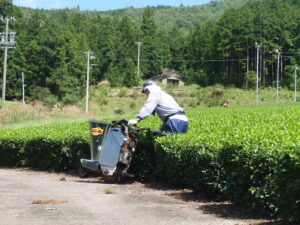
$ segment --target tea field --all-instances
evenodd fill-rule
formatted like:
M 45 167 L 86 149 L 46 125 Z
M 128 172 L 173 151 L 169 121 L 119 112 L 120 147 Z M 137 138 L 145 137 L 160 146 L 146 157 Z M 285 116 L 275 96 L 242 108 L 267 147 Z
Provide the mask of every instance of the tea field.
M 196 191 L 212 196 L 216 196 L 245 204 L 250 208 L 278 217 L 282 217 L 299 222 L 300 216 L 300 104 L 294 104 L 290 105 L 282 105 L 251 107 L 216 108 L 197 110 L 189 110 L 188 115 L 190 122 L 188 134 L 167 136 L 156 139 L 154 150 L 155 157 L 144 155 L 145 163 L 152 158 L 157 159 L 148 166 L 154 169 L 152 178 L 191 188 Z M 156 127 L 158 122 L 154 120 L 146 120 L 142 126 L 149 127 Z
M 217 107 L 186 110 L 190 123 L 188 133 L 184 134 L 149 138 L 145 135 L 140 141 L 132 166 L 132 170 L 139 179 L 165 182 L 192 189 L 196 192 L 241 203 L 250 209 L 264 213 L 274 217 L 299 222 L 300 216 L 300 104 L 281 104 L 277 105 L 233 107 L 227 108 Z M 82 123 L 47 125 L 38 127 L 0 130 L 0 166 L 24 166 L 54 171 L 67 170 L 78 166 L 80 157 L 89 157 L 89 132 L 88 123 Z M 141 122 L 140 126 L 157 129 L 161 123 L 156 116 Z

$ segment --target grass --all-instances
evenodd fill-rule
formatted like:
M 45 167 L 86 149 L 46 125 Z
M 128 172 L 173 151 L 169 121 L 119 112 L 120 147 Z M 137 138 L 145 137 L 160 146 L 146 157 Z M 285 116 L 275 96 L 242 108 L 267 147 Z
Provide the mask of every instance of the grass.
M 57 123 L 79 122 L 86 120 L 91 116 L 90 114 L 86 115 L 80 108 L 73 106 L 67 106 L 61 109 L 55 108 L 50 109 L 45 107 L 41 104 L 37 105 L 24 105 L 20 103 L 16 102 L 13 104 L 7 105 L 6 107 L 0 110 L 0 128 L 4 129 L 7 128 L 16 128 L 36 126 Z
M 60 103 L 52 108 L 45 107 L 42 103 L 37 102 L 33 105 L 29 104 L 23 105 L 19 102 L 7 102 L 6 107 L 0 110 L 0 129 L 9 128 L 17 128 L 62 123 L 68 123 L 86 121 L 91 119 L 104 120 L 112 120 L 118 117 L 129 119 L 135 117 L 146 100 L 146 96 L 137 89 L 133 88 L 111 88 L 107 86 L 91 86 L 89 105 L 89 113 L 85 113 L 85 98 L 80 99 L 76 105 L 72 106 L 68 105 L 64 106 Z M 221 85 L 217 85 L 203 88 L 197 85 L 186 86 L 182 87 L 165 85 L 160 86 L 175 98 L 180 105 L 186 109 L 195 108 L 217 107 L 222 106 L 225 101 L 229 102 L 230 106 L 255 105 L 255 98 L 256 100 L 255 90 L 251 89 L 247 90 L 234 88 L 227 88 Z M 276 90 L 271 88 L 260 89 L 259 96 L 259 105 L 276 103 Z M 294 101 L 294 92 L 286 89 L 281 89 L 279 93 L 279 103 L 290 103 Z
M 102 191 L 106 194 L 114 194 L 118 192 L 114 189 L 110 188 L 106 188 Z

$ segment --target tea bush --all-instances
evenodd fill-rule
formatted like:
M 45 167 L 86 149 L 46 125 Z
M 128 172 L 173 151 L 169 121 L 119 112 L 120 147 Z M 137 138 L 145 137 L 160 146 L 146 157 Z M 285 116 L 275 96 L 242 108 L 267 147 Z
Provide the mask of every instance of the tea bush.
M 210 196 L 216 196 L 236 202 L 241 202 L 250 209 L 266 213 L 272 216 L 298 222 L 300 221 L 300 111 L 299 104 L 286 105 L 222 108 L 222 107 L 188 110 L 187 112 L 190 123 L 189 131 L 185 134 L 164 136 L 155 138 L 141 137 L 132 165 L 131 169 L 140 179 L 161 181 L 192 189 Z M 69 124 L 20 129 L 12 129 L 0 130 L 0 166 L 26 166 L 48 170 L 65 170 L 78 166 L 80 158 L 89 158 L 89 132 L 88 123 Z M 141 126 L 156 129 L 160 126 L 160 122 L 155 116 L 141 122 Z
M 77 167 L 79 163 L 79 159 L 82 157 L 89 157 L 89 129 L 87 123 L 76 123 L 72 124 L 60 124 L 49 126 L 38 127 L 18 129 L 12 129 L 0 130 L 0 166 L 27 166 L 40 169 L 59 171 Z
M 190 126 L 188 133 L 184 134 L 160 137 L 155 140 L 155 144 L 152 163 L 148 169 L 153 169 L 150 178 L 191 188 L 196 191 L 242 203 L 251 209 L 293 221 L 300 221 L 300 109 L 299 104 L 286 105 L 230 108 L 214 108 L 188 111 Z M 142 123 L 144 127 L 158 127 L 158 121 L 151 119 Z

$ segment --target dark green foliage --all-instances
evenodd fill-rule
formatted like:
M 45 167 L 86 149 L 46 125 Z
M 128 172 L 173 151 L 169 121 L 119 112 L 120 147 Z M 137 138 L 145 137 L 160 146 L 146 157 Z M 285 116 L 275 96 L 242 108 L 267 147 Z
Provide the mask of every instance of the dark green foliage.
M 146 7 L 144 10 L 142 23 L 141 28 L 142 33 L 144 37 L 146 36 L 155 37 L 157 32 L 156 29 L 157 29 L 155 24 L 154 15 L 154 9 L 151 7 Z
M 75 105 L 78 101 L 78 96 L 77 96 L 73 94 L 68 94 L 64 96 L 62 100 L 63 104 L 66 105 Z
M 141 136 L 133 160 L 131 170 L 141 181 L 159 181 L 172 184 L 191 189 L 209 196 L 217 197 L 241 203 L 250 210 L 263 214 L 292 221 L 299 222 L 300 181 L 299 124 L 300 119 L 299 104 L 290 105 L 232 108 L 216 108 L 197 110 L 191 110 L 187 112 L 190 123 L 189 132 L 185 134 L 157 137 Z M 80 158 L 89 158 L 89 146 L 88 141 L 89 131 L 87 123 L 49 126 L 31 128 L 0 130 L 0 166 L 28 166 L 39 169 L 60 171 L 78 167 Z M 142 122 L 142 126 L 149 127 L 155 129 L 160 126 L 157 119 L 150 118 Z
M 46 106 L 52 107 L 53 106 L 57 103 L 58 99 L 55 95 L 50 92 L 49 88 L 43 87 L 39 87 L 39 86 L 35 88 L 37 89 L 31 90 L 31 95 L 33 99 L 43 102 Z
M 274 180 L 271 181 L 268 187 L 264 187 L 264 191 L 272 191 L 273 195 L 270 196 L 271 200 L 275 202 L 274 205 L 278 206 L 278 211 L 279 215 L 283 217 L 288 216 L 288 219 L 296 221 L 300 221 L 300 217 L 298 212 L 300 211 L 300 180 L 299 176 L 300 172 L 300 155 L 299 151 L 292 155 L 288 154 L 282 155 L 279 159 L 279 166 L 275 172 Z
M 217 84 L 230 85 L 238 87 L 252 87 L 253 80 L 248 71 L 256 71 L 256 53 L 255 42 L 259 42 L 262 47 L 260 53 L 260 88 L 274 85 L 277 69 L 277 57 L 273 50 L 278 49 L 283 52 L 282 62 L 284 67 L 280 76 L 280 85 L 293 89 L 293 66 L 299 62 L 298 52 L 300 48 L 299 27 L 300 22 L 299 5 L 296 1 L 288 0 L 236 0 L 214 1 L 205 5 L 189 7 L 182 6 L 178 7 L 147 7 L 143 9 L 135 9 L 131 8 L 106 12 L 95 12 L 81 11 L 77 8 L 73 9 L 51 10 L 37 10 L 13 6 L 11 0 L 1 0 L 0 14 L 16 17 L 17 21 L 10 23 L 10 29 L 17 32 L 17 48 L 9 51 L 7 86 L 7 100 L 21 99 L 21 72 L 25 73 L 26 94 L 27 99 L 37 99 L 36 91 L 38 87 L 48 90 L 49 98 L 39 98 L 48 105 L 52 105 L 59 101 L 68 104 L 73 104 L 69 96 L 76 96 L 79 101 L 85 95 L 86 73 L 86 55 L 82 52 L 93 51 L 97 58 L 92 60 L 92 66 L 90 72 L 90 84 L 95 85 L 106 79 L 115 87 L 125 86 L 129 87 L 141 85 L 141 79 L 149 79 L 164 69 L 175 69 L 185 75 L 187 83 L 196 83 L 202 86 L 207 86 Z M 140 60 L 140 77 L 137 72 L 137 41 L 142 41 Z M 4 24 L 0 23 L 0 31 L 4 31 Z M 211 105 L 218 105 L 220 102 L 212 102 Z
M 169 46 L 166 44 L 168 40 L 164 40 L 164 32 L 158 32 L 155 22 L 154 17 L 154 9 L 150 7 L 146 7 L 144 11 L 142 24 L 141 27 L 143 46 L 143 50 L 142 61 L 148 61 L 142 64 L 141 69 L 144 75 L 144 79 L 148 79 L 152 77 L 157 73 L 163 69 L 169 65 L 163 63 L 169 60 Z
M 268 107 L 231 109 L 218 108 L 193 111 L 188 112 L 190 123 L 189 133 L 156 138 L 154 150 L 139 148 L 144 159 L 151 160 L 138 170 L 140 176 L 150 179 L 174 184 L 184 187 L 191 188 L 195 191 L 210 196 L 218 197 L 240 203 L 253 212 L 293 221 L 300 222 L 299 211 L 300 190 L 299 174 L 300 170 L 299 137 L 299 123 L 295 123 L 299 118 L 300 113 L 298 105 Z M 158 123 L 148 120 L 142 126 L 151 127 Z M 145 174 L 140 172 L 146 170 Z
M 158 6 L 153 8 L 155 12 L 155 23 L 158 25 L 156 26 L 165 29 L 171 29 L 174 27 L 178 27 L 182 31 L 186 33 L 191 29 L 196 27 L 208 21 L 214 21 L 221 17 L 225 10 L 229 8 L 239 8 L 250 0 L 221 0 L 223 1 L 216 0 L 218 1 L 213 1 L 207 4 L 195 6 L 186 6 L 182 5 L 178 7 L 162 6 Z M 137 9 L 131 7 L 117 10 L 102 12 L 99 14 L 106 16 L 121 18 L 124 16 L 127 16 L 133 18 L 135 22 L 140 25 L 143 17 L 143 13 L 145 9 Z
M 17 166 L 21 165 L 20 154 L 20 153 L 24 147 L 24 141 L 21 140 L 17 141 L 13 139 L 9 140 L 0 140 L 0 165 L 3 166 Z
M 34 168 L 38 168 L 38 169 L 59 171 L 63 170 L 66 163 L 64 162 L 65 158 L 64 152 L 66 149 L 64 148 L 62 143 L 57 141 L 55 142 L 46 138 L 39 138 L 32 140 L 28 141 L 24 147 L 24 162 L 23 160 L 24 165 Z
M 299 13 L 300 9 L 298 4 L 294 1 L 274 0 L 267 0 L 261 1 L 258 0 L 249 2 L 239 9 L 230 9 L 226 10 L 223 16 L 216 22 L 209 22 L 198 27 L 192 34 L 189 39 L 189 44 L 187 49 L 191 58 L 200 60 L 197 62 L 190 62 L 189 66 L 193 68 L 190 74 L 191 80 L 202 85 L 212 85 L 218 83 L 225 85 L 234 85 L 238 87 L 243 87 L 249 78 L 245 76 L 248 70 L 256 71 L 256 54 L 255 41 L 261 45 L 260 52 L 259 81 L 261 86 L 271 86 L 275 80 L 277 69 L 275 49 L 278 49 L 284 53 L 283 62 L 284 66 L 283 73 L 280 85 L 288 87 L 293 84 L 292 77 L 292 69 L 295 63 L 299 63 L 296 52 L 298 48 L 298 26 L 300 19 Z
M 245 76 L 246 88 L 247 89 L 248 87 L 253 88 L 254 88 L 256 84 L 257 76 L 256 72 L 252 71 L 248 71 Z
M 155 153 L 154 150 L 154 139 L 150 137 L 145 135 L 140 137 L 139 141 L 137 144 L 136 151 L 133 157 L 131 165 L 130 172 L 134 173 L 140 180 L 145 181 L 154 181 L 155 179 L 153 175 L 154 171 L 156 171 L 156 164 L 155 159 L 157 158 Z
M 24 147 L 24 152 L 21 156 L 22 160 L 22 165 L 49 171 L 49 170 L 60 171 L 65 171 L 71 169 L 75 169 L 79 168 L 80 164 L 80 158 L 89 158 L 89 148 L 87 140 L 79 137 L 75 139 L 65 140 L 54 140 L 50 138 L 38 138 L 28 141 Z
M 0 0 L 0 15 L 5 16 L 3 17 L 11 16 L 11 15 L 13 11 L 13 5 L 12 0 Z
M 89 158 L 89 135 L 87 123 L 82 124 L 60 125 L 29 128 L 16 130 L 12 129 L 6 130 L 1 130 L 0 135 L 0 166 L 24 166 L 51 171 L 60 171 L 78 168 L 80 158 Z

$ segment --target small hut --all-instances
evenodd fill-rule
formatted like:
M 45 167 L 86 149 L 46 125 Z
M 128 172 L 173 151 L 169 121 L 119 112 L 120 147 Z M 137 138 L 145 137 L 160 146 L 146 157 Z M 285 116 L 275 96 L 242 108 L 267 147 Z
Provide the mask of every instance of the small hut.
M 156 82 L 159 82 L 163 84 L 169 84 L 173 85 L 184 86 L 184 84 L 185 76 L 177 71 L 172 69 L 173 70 L 165 70 L 161 71 L 153 77 L 149 79 L 152 80 Z

